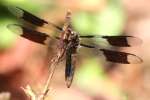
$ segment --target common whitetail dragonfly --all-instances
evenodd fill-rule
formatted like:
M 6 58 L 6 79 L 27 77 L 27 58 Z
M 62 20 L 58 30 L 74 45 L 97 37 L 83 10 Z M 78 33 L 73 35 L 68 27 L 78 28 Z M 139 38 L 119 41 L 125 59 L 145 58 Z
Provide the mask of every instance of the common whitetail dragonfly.
M 65 78 L 66 83 L 67 87 L 70 87 L 73 79 L 75 68 L 73 58 L 76 53 L 79 46 L 82 47 L 94 49 L 99 51 L 102 52 L 106 59 L 106 60 L 111 62 L 123 64 L 142 63 L 142 59 L 134 54 L 123 52 L 112 50 L 104 49 L 93 45 L 81 43 L 80 40 L 81 39 L 85 38 L 91 40 L 89 39 L 96 38 L 103 39 L 107 41 L 111 46 L 120 47 L 130 47 L 134 45 L 130 42 L 128 40 L 134 41 L 135 40 L 140 41 L 140 39 L 136 37 L 132 36 L 111 36 L 91 35 L 79 35 L 78 32 L 77 32 L 72 29 L 71 20 L 71 12 L 69 11 L 66 13 L 65 22 L 63 26 L 64 27 L 60 27 L 50 22 L 49 22 L 37 17 L 34 15 L 18 7 L 11 7 L 13 8 L 9 9 L 15 16 L 27 22 L 36 26 L 41 27 L 49 28 L 49 26 L 52 26 L 60 31 L 60 35 L 55 37 L 54 38 L 59 41 L 58 50 L 56 57 L 54 57 L 52 61 L 56 63 L 59 63 L 64 56 L 66 59 Z M 37 43 L 45 45 L 46 44 L 45 42 L 48 38 L 52 38 L 46 33 L 40 32 L 36 30 L 30 28 L 26 26 L 26 27 L 22 25 L 16 24 L 11 24 L 7 26 L 8 28 L 9 29 L 14 32 L 20 34 L 20 36 Z M 133 58 L 131 59 L 128 58 Z

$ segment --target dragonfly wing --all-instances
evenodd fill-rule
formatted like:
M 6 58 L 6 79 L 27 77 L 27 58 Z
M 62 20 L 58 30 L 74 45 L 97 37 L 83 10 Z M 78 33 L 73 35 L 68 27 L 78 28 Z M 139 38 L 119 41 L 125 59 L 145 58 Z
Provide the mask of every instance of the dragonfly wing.
M 114 63 L 127 64 L 133 64 L 142 63 L 143 61 L 141 58 L 133 54 L 124 52 L 116 51 L 105 49 L 100 49 L 97 47 L 85 44 L 80 44 L 80 46 L 84 47 L 98 50 L 102 51 L 107 61 L 114 62 Z
M 34 15 L 30 13 L 25 10 L 21 9 L 23 8 L 15 7 L 8 7 L 9 11 L 14 15 L 19 18 L 24 20 L 25 21 L 37 26 L 43 27 L 52 26 L 58 29 L 58 30 L 62 30 L 62 28 L 50 22 L 48 22 L 42 19 L 37 17 Z
M 86 36 L 80 36 L 80 38 L 98 38 L 105 39 L 110 45 L 118 47 L 129 47 L 139 45 L 142 43 L 142 40 L 137 37 L 131 36 L 108 36 L 94 35 L 96 36 L 92 35 L 88 35 Z
M 116 51 L 109 50 L 105 49 L 100 49 L 100 51 L 102 51 L 107 61 L 118 63 L 125 64 L 136 64 L 141 63 L 144 61 L 142 59 L 134 54 L 124 52 Z
M 138 45 L 142 43 L 141 39 L 138 38 L 133 36 L 102 36 L 102 38 L 106 39 L 109 44 L 114 46 L 123 47 L 129 47 Z
M 45 44 L 45 42 L 49 37 L 50 36 L 45 33 L 39 32 L 25 27 L 21 25 L 15 24 L 10 24 L 6 27 L 14 33 L 20 35 L 20 36 L 32 41 L 37 43 L 44 44 Z

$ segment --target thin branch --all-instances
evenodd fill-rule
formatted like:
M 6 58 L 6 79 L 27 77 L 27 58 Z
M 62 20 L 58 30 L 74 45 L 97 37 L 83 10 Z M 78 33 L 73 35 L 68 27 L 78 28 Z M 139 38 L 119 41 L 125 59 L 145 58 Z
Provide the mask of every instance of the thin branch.
M 32 86 L 27 85 L 25 88 L 21 87 L 25 93 L 30 99 L 31 100 L 45 100 L 46 96 L 49 91 L 49 87 L 51 83 L 52 78 L 54 74 L 58 60 L 59 60 L 58 57 L 55 58 L 50 61 L 52 62 L 49 68 L 49 73 L 48 78 L 45 85 L 44 86 L 43 90 L 40 95 L 36 94 L 31 87 Z
M 51 83 L 51 81 L 53 77 L 56 67 L 56 65 L 58 61 L 57 57 L 56 59 L 54 59 L 56 58 L 52 59 L 51 63 L 52 61 L 52 63 L 49 68 L 49 73 L 48 78 L 45 85 L 42 93 L 43 95 L 42 100 L 44 100 L 44 99 L 49 91 L 49 87 Z M 51 70 L 51 68 L 52 68 L 52 69 Z

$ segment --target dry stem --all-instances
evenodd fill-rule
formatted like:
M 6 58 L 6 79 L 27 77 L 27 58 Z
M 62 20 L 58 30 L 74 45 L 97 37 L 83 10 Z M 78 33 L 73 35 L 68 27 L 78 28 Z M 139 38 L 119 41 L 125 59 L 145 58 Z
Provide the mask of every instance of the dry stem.
M 49 73 L 48 78 L 45 85 L 44 86 L 43 90 L 40 95 L 36 94 L 31 87 L 32 86 L 27 85 L 24 89 L 22 86 L 22 88 L 25 93 L 30 99 L 31 100 L 44 100 L 45 99 L 47 94 L 49 91 L 49 87 L 53 76 L 56 68 L 56 63 L 57 65 L 58 60 L 59 59 L 55 58 L 50 61 L 52 62 L 49 68 Z

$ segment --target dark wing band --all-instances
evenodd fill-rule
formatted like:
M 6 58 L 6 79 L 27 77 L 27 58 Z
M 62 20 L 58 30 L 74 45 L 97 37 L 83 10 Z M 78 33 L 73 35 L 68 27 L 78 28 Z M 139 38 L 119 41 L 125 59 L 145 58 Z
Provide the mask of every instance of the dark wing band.
M 16 34 L 20 35 L 20 36 L 32 41 L 37 43 L 44 44 L 45 44 L 45 41 L 50 37 L 45 33 L 43 33 L 33 30 L 30 29 L 22 26 L 23 25 L 13 24 L 9 24 L 7 27 L 7 28 Z
M 108 36 L 94 35 L 96 36 L 92 35 L 88 35 L 86 36 L 80 36 L 80 38 L 98 38 L 105 39 L 110 45 L 118 47 L 129 47 L 138 45 L 142 43 L 142 40 L 136 37 L 132 36 Z
M 50 22 L 48 22 L 42 19 L 37 17 L 34 15 L 30 13 L 25 10 L 22 9 L 18 7 L 8 7 L 9 11 L 14 15 L 19 18 L 24 20 L 25 21 L 37 26 L 42 27 L 52 26 L 61 31 L 62 29 L 62 28 Z

